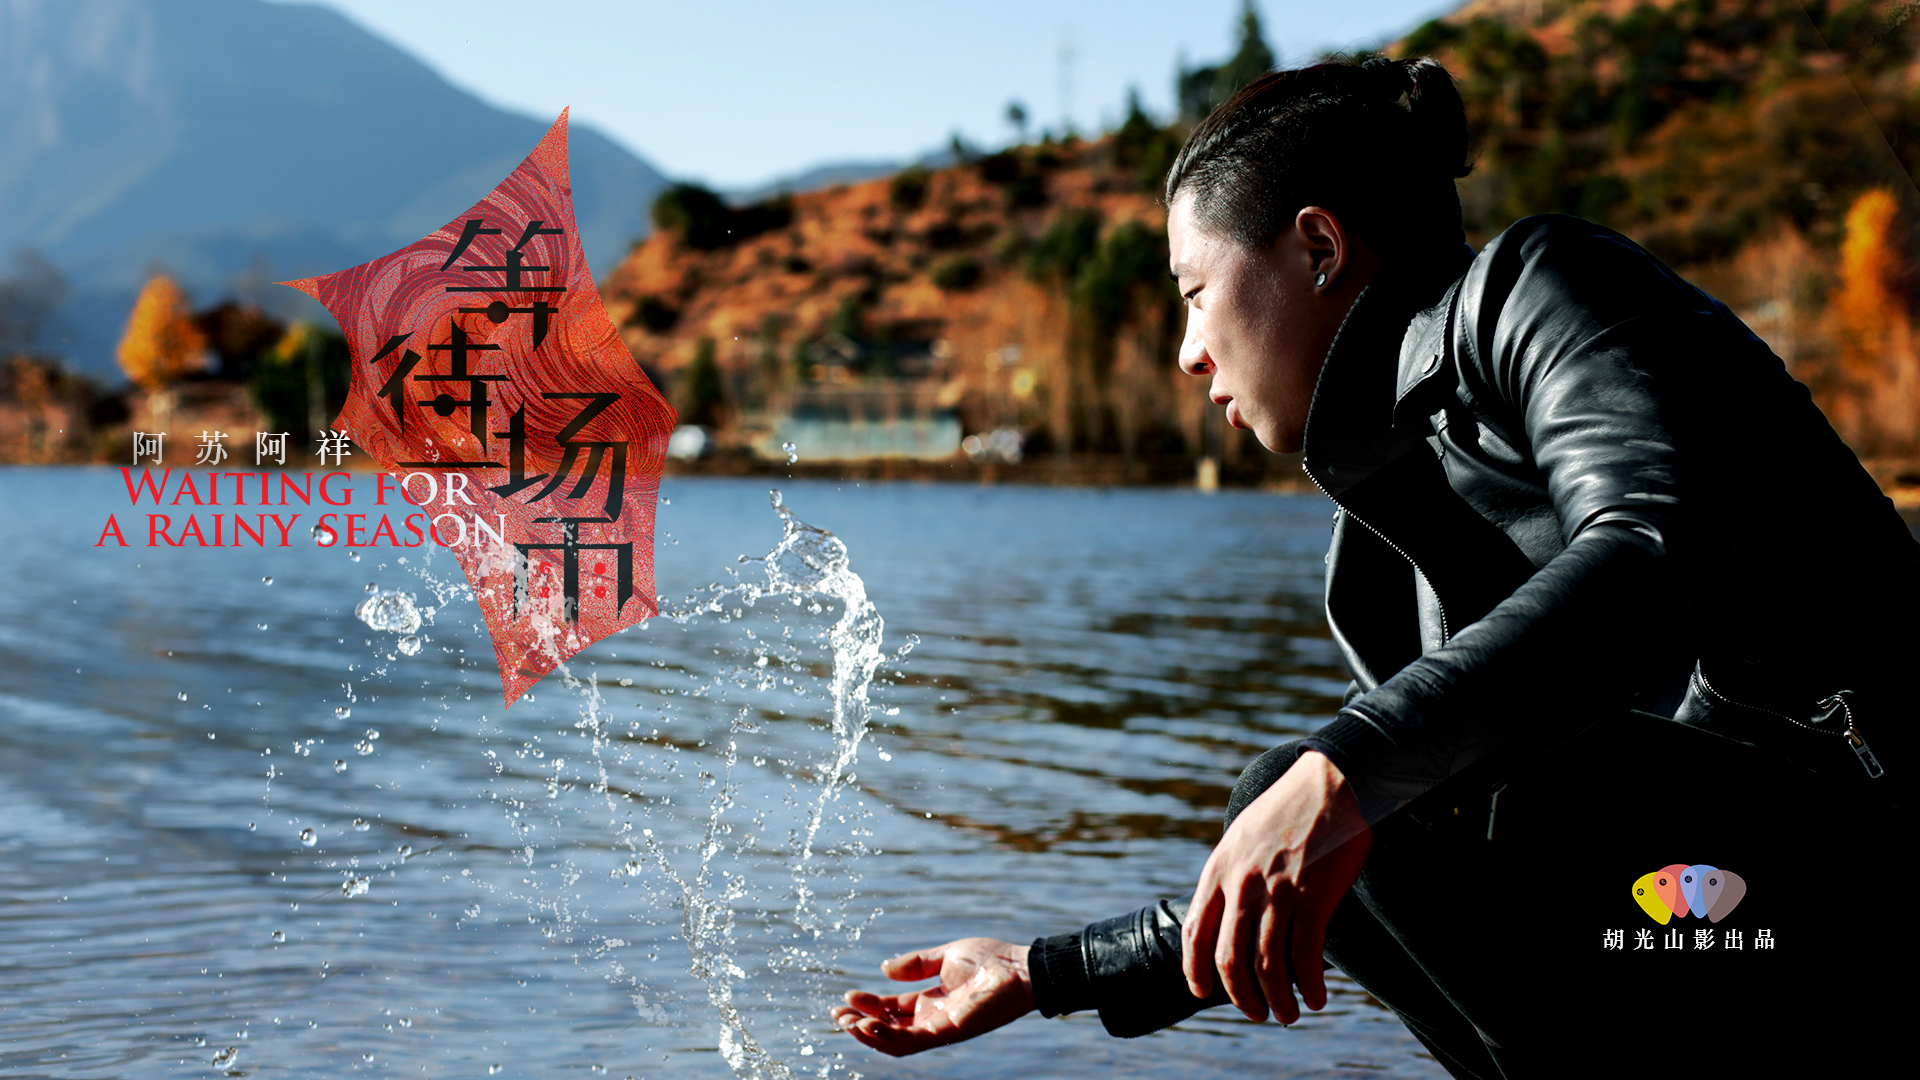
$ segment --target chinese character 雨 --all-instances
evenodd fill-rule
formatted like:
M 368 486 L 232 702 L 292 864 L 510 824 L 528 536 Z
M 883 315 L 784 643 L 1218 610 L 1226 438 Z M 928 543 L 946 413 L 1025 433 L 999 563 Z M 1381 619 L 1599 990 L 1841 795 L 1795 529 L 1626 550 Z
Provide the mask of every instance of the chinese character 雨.
M 1624 948 L 1624 929 L 1606 929 L 1604 933 L 1604 949 L 1618 950 Z
M 326 464 L 329 457 L 333 459 L 333 464 L 339 466 L 345 456 L 350 456 L 349 437 L 345 429 L 334 431 L 323 429 L 323 434 L 318 437 L 319 447 L 317 454 L 322 465 Z
M 1775 945 L 1770 929 L 1759 929 L 1756 933 L 1752 946 L 1756 949 L 1772 949 Z
M 203 430 L 198 437 L 199 445 L 196 452 L 195 464 L 205 464 L 218 465 L 224 462 L 228 452 L 223 444 L 228 434 L 220 431 L 207 432 Z
M 288 433 L 284 432 L 278 433 L 256 432 L 255 461 L 256 465 L 262 464 L 271 457 L 277 464 L 284 466 Z
M 151 456 L 153 464 L 161 464 L 165 433 L 148 433 L 136 431 L 133 434 L 133 464 L 138 465 L 143 457 Z
M 1678 927 L 1669 929 L 1663 939 L 1663 949 L 1682 949 L 1686 948 L 1684 936 Z
M 1708 928 L 1699 928 L 1694 931 L 1694 950 L 1709 950 L 1715 945 L 1715 930 Z
M 1646 949 L 1651 950 L 1653 946 L 1653 935 L 1651 930 L 1641 929 L 1636 932 L 1634 949 Z
M 1744 950 L 1742 931 L 1731 929 L 1726 932 L 1724 947 L 1729 950 Z

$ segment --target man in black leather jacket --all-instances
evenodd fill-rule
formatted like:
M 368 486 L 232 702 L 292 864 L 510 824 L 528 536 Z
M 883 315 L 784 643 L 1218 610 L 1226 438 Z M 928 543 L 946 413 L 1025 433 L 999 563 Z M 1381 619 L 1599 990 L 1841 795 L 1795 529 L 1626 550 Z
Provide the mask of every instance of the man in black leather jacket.
M 1568 217 L 1527 218 L 1474 255 L 1453 237 L 1385 247 L 1378 214 L 1307 203 L 1277 227 L 1246 231 L 1210 210 L 1205 183 L 1180 184 L 1197 142 L 1234 136 L 1231 120 L 1208 120 L 1174 168 L 1169 227 L 1175 276 L 1192 309 L 1182 367 L 1212 379 L 1211 397 L 1273 450 L 1305 449 L 1305 469 L 1337 505 L 1327 587 L 1328 620 L 1356 678 L 1344 709 L 1310 739 L 1273 750 L 1247 768 L 1190 910 L 1179 900 L 1022 947 L 971 939 L 892 961 L 893 978 L 941 977 L 941 989 L 886 998 L 856 993 L 836 1016 L 858 1039 L 895 1054 L 971 1037 L 1036 1007 L 1046 1015 L 1095 1008 L 1115 1035 L 1143 1035 L 1229 998 L 1254 1020 L 1323 1004 L 1322 956 L 1394 1010 L 1449 1070 L 1460 1076 L 1583 1075 L 1710 1047 L 1718 1064 L 1835 1063 L 1874 1052 L 1891 1027 L 1889 996 L 1847 1000 L 1845 1034 L 1782 1026 L 1790 1001 L 1844 997 L 1876 968 L 1855 923 L 1835 920 L 1811 883 L 1857 874 L 1911 842 L 1913 735 L 1904 681 L 1915 655 L 1920 546 L 1779 360 L 1725 309 L 1618 234 Z M 1679 859 L 1738 871 L 1749 894 L 1725 926 L 1688 921 L 1680 947 L 1638 948 L 1650 923 L 1629 893 L 1639 876 Z M 1376 62 L 1313 90 L 1324 96 L 1374 78 L 1402 110 L 1438 68 Z M 1254 100 L 1307 71 L 1269 76 L 1220 111 Z M 1778 950 L 1743 947 L 1762 928 Z

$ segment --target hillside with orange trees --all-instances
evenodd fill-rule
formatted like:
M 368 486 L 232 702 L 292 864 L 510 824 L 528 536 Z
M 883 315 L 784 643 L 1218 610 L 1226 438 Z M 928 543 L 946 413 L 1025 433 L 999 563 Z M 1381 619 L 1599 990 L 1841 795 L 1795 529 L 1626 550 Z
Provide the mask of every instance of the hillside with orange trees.
M 671 190 L 654 209 L 658 230 L 608 277 L 607 304 L 643 367 L 668 389 L 688 421 L 715 427 L 723 443 L 775 453 L 776 418 L 804 409 L 865 407 L 873 417 L 956 410 L 967 433 L 1019 432 L 1027 455 L 1115 455 L 1136 475 L 1188 476 L 1201 457 L 1219 458 L 1239 480 L 1280 479 L 1294 470 L 1209 414 L 1201 387 L 1174 370 L 1181 311 L 1166 283 L 1158 180 L 1191 123 L 1272 60 L 1249 10 L 1238 55 L 1218 66 L 1177 73 L 1183 115 L 1161 126 L 1132 108 L 1122 128 L 1099 139 L 1022 146 L 957 164 L 736 209 L 693 187 Z M 1387 46 L 1389 55 L 1435 55 L 1458 76 L 1473 128 L 1477 168 L 1461 185 L 1470 237 L 1478 244 L 1523 215 L 1574 213 L 1625 231 L 1733 306 L 1812 388 L 1843 433 L 1891 484 L 1920 456 L 1920 370 L 1914 336 L 1916 193 L 1907 171 L 1920 161 L 1920 80 L 1910 3 L 1798 4 L 1783 0 L 1477 0 Z
M 1053 451 L 1109 453 L 1126 460 L 1181 458 L 1204 440 L 1205 401 L 1197 385 L 1182 387 L 1170 360 L 1179 332 L 1177 300 L 1167 282 L 1163 212 L 1152 189 L 1169 153 L 1164 134 L 1142 120 L 1130 135 L 1020 147 L 938 171 L 911 169 L 896 176 L 732 210 L 693 188 L 669 191 L 655 211 L 662 227 L 611 274 L 603 288 L 609 308 L 641 365 L 671 390 L 685 422 L 716 426 L 733 442 L 769 445 L 769 417 L 798 408 L 867 408 L 891 415 L 956 409 L 965 431 L 1021 431 L 1025 456 Z

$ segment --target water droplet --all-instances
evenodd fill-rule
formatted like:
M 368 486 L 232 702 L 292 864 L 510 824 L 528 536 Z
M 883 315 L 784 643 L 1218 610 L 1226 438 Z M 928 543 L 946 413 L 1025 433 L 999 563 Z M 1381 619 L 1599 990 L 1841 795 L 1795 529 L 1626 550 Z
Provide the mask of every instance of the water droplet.
M 370 878 L 366 876 L 352 877 L 343 882 L 340 893 L 345 897 L 351 898 L 366 894 L 370 888 Z
M 340 706 L 335 708 L 334 713 L 337 719 L 344 720 L 350 718 L 352 711 L 350 707 L 346 706 Z
M 357 551 L 350 551 L 348 555 L 350 561 L 357 562 L 361 561 L 361 553 Z
M 333 764 L 334 771 L 337 773 L 343 773 L 347 769 L 347 764 L 344 760 L 336 759 Z
M 269 624 L 264 622 L 256 624 L 258 630 L 264 631 L 269 628 Z
M 187 692 L 181 691 L 176 693 L 177 700 L 184 702 L 188 700 Z
M 421 627 L 422 618 L 415 606 L 411 594 L 399 592 L 375 592 L 355 608 L 355 615 L 372 629 L 412 635 Z
M 402 654 L 410 656 L 418 654 L 422 647 L 422 639 L 416 636 L 409 635 L 400 639 L 395 646 Z
M 286 939 L 286 934 L 282 931 L 277 930 L 272 932 L 271 936 L 271 940 L 277 943 L 283 943 Z
M 397 849 L 400 857 L 403 860 L 411 856 L 413 852 L 411 845 L 403 845 Z
M 315 540 L 317 545 L 323 547 L 332 547 L 337 541 L 338 537 L 334 530 L 321 524 L 315 524 L 310 531 L 310 537 Z
M 317 842 L 317 836 L 315 832 L 312 828 L 304 828 L 299 832 L 298 837 L 302 845 L 306 847 L 313 847 Z
M 787 455 L 787 463 L 792 464 L 796 463 L 798 458 L 797 447 L 793 442 L 784 442 L 781 447 L 782 451 Z
M 364 591 L 369 594 L 374 594 L 377 590 L 377 584 L 373 582 L 369 582 L 366 586 Z
M 365 756 L 370 755 L 373 751 L 373 747 L 370 741 L 362 741 L 355 744 L 355 749 L 360 756 Z
M 629 687 L 633 685 L 633 680 L 630 678 L 622 678 L 618 680 L 618 685 L 625 687 Z
M 230 1046 L 214 1055 L 210 1063 L 214 1069 L 224 1069 L 230 1067 L 236 1062 L 239 1051 L 237 1047 Z
M 479 904 L 473 904 L 463 910 L 463 916 L 468 919 L 477 918 L 482 910 Z
M 497 1074 L 501 1071 L 502 1066 L 496 1063 L 489 1066 L 488 1069 L 488 1074 L 493 1075 Z
M 369 822 L 362 818 L 355 818 L 352 823 L 352 827 L 354 831 L 363 832 L 369 831 L 371 827 Z
M 800 1049 L 800 1056 L 812 1056 L 816 1050 L 813 1044 L 805 1044 Z
M 367 729 L 365 733 L 365 738 L 368 740 L 377 740 L 381 737 L 379 731 L 376 729 Z
M 262 583 L 265 585 L 271 586 L 274 580 L 272 576 L 263 576 Z
M 370 1063 L 374 1060 L 375 1055 L 369 1052 L 362 1055 L 363 1061 Z
M 208 732 L 206 737 L 210 740 L 216 740 L 216 733 L 212 732 Z

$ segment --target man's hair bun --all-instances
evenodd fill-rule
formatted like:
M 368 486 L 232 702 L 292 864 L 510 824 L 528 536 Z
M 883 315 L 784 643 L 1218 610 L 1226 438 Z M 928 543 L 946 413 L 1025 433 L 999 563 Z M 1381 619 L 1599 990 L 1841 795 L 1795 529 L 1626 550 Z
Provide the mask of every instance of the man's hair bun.
M 1362 62 L 1331 60 L 1297 70 L 1271 72 L 1238 92 L 1195 127 L 1169 173 L 1165 192 L 1169 205 L 1183 190 L 1192 192 L 1201 225 L 1253 247 L 1269 245 L 1303 205 L 1327 206 L 1382 251 L 1464 241 L 1454 180 L 1471 172 L 1465 107 L 1449 71 L 1431 58 L 1375 58 Z

